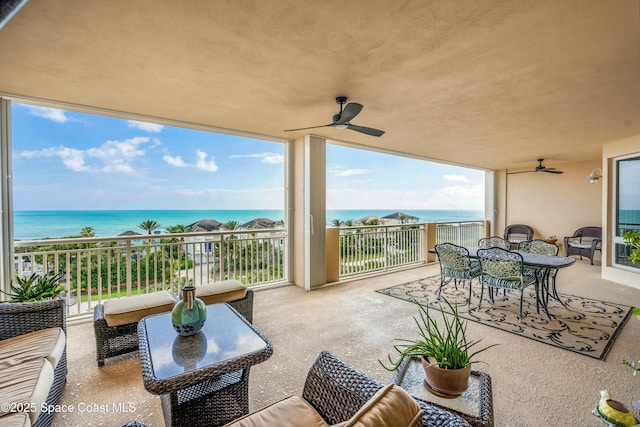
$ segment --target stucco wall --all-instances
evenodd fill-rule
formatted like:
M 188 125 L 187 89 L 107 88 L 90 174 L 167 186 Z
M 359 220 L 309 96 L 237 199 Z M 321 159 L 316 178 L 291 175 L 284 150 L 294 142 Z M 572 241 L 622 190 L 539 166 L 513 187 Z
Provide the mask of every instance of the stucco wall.
M 544 163 L 548 167 L 554 167 L 565 172 L 563 174 L 537 173 L 506 174 L 502 171 L 496 173 L 497 180 L 501 181 L 497 187 L 506 196 L 502 202 L 497 204 L 502 211 L 497 214 L 496 234 L 500 234 L 505 226 L 497 227 L 502 220 L 506 224 L 522 223 L 532 226 L 535 232 L 534 238 L 544 238 L 555 234 L 560 242 L 564 236 L 569 236 L 579 227 L 602 224 L 602 180 L 595 184 L 590 184 L 585 178 L 595 168 L 603 167 L 599 161 L 575 163 Z

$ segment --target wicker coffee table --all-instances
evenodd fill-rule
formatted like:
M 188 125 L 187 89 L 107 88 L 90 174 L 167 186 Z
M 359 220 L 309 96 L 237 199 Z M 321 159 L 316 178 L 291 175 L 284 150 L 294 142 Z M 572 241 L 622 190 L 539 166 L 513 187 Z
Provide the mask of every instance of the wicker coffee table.
M 248 395 L 248 382 L 250 367 L 268 359 L 273 351 L 271 343 L 227 303 L 207 305 L 207 319 L 203 328 L 198 334 L 187 337 L 179 336 L 172 328 L 170 313 L 149 316 L 141 320 L 138 325 L 139 344 L 143 383 L 146 390 L 154 394 L 160 395 L 166 426 L 218 426 L 223 425 L 249 412 Z
M 437 395 L 428 390 L 424 382 L 425 372 L 419 357 L 412 357 L 404 359 L 394 374 L 392 382 L 400 386 L 415 398 L 422 401 L 442 408 L 458 415 L 475 427 L 494 427 L 493 414 L 491 380 L 488 374 L 480 371 L 472 370 L 468 389 L 460 396 L 456 398 L 444 398 Z

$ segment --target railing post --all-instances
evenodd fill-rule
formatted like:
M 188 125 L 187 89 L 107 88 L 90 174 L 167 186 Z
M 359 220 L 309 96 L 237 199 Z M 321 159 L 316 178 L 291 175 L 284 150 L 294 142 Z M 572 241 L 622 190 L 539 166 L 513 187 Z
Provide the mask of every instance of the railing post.
M 384 232 L 383 244 L 384 258 L 383 256 L 384 261 L 384 265 L 383 267 L 385 271 L 388 269 L 389 263 L 389 251 L 388 244 L 389 240 L 388 237 L 389 227 L 385 225 Z
M 131 254 L 132 256 L 131 240 L 127 240 L 126 245 L 126 296 L 130 296 L 132 292 L 132 268 L 131 261 L 132 263 Z

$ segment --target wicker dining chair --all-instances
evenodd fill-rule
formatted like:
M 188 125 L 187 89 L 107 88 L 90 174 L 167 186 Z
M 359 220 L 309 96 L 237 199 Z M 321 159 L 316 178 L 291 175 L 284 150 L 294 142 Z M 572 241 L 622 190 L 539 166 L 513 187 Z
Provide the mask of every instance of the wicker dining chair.
M 479 307 L 481 307 L 485 284 L 489 289 L 491 302 L 494 303 L 493 296 L 493 288 L 499 289 L 518 290 L 521 292 L 520 299 L 520 308 L 519 321 L 522 322 L 522 317 L 524 290 L 528 287 L 537 283 L 536 275 L 533 272 L 525 270 L 522 255 L 516 252 L 509 251 L 501 248 L 493 247 L 494 248 L 478 249 L 477 254 L 481 268 L 481 291 Z M 537 310 L 539 310 L 537 297 L 536 304 Z
M 468 249 L 451 243 L 436 244 L 435 249 L 440 266 L 441 274 L 441 279 L 438 291 L 438 298 L 440 298 L 442 288 L 453 280 L 455 288 L 460 280 L 464 285 L 469 280 L 469 302 L 470 304 L 472 294 L 471 283 L 473 279 L 480 276 L 480 265 L 478 261 L 470 258 Z
M 491 236 L 491 237 L 479 239 L 478 244 L 478 248 L 484 248 L 499 247 L 508 250 L 511 248 L 511 243 L 503 238 L 498 236 Z
M 505 227 L 504 234 L 504 239 L 511 243 L 511 249 L 517 248 L 518 243 L 522 241 L 527 241 L 533 239 L 534 231 L 532 227 L 527 225 L 521 224 L 513 224 Z

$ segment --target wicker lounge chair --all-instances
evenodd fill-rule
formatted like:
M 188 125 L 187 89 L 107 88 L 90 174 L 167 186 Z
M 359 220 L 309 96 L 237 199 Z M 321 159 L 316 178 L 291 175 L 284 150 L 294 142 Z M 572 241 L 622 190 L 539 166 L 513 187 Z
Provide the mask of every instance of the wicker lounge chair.
M 566 256 L 578 255 L 580 258 L 585 257 L 589 259 L 593 266 L 593 260 L 596 251 L 601 251 L 602 228 L 597 226 L 589 226 L 577 229 L 572 236 L 566 237 L 564 239 L 564 245 Z
M 371 378 L 346 364 L 328 351 L 323 351 L 318 356 L 308 373 L 301 398 L 311 406 L 327 424 L 331 425 L 344 422 L 353 416 L 385 385 Z M 432 405 L 416 400 L 423 412 L 422 427 L 470 427 L 469 423 L 457 415 Z M 144 424 L 135 421 L 123 425 L 123 427 L 148 427 Z M 289 425 L 296 425 L 294 420 L 287 419 Z M 259 424 L 247 423 L 246 425 L 267 425 Z

